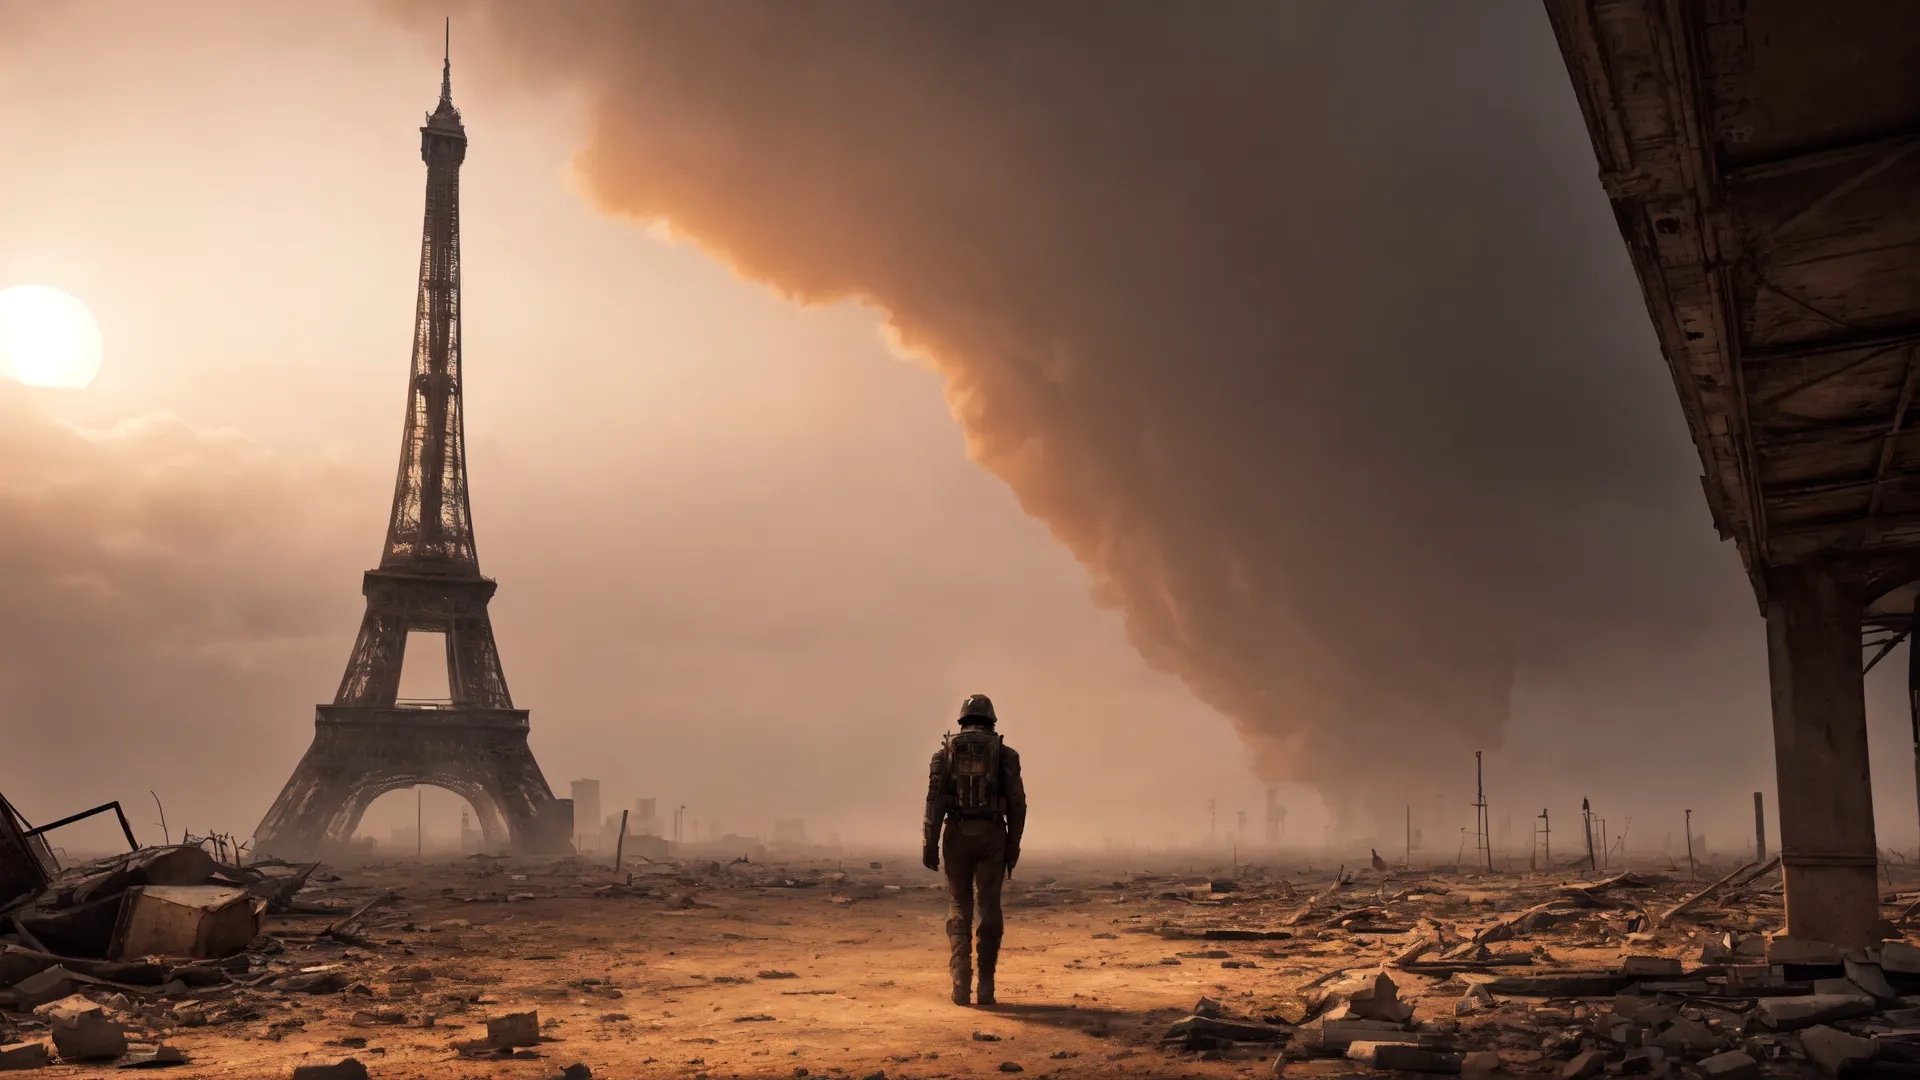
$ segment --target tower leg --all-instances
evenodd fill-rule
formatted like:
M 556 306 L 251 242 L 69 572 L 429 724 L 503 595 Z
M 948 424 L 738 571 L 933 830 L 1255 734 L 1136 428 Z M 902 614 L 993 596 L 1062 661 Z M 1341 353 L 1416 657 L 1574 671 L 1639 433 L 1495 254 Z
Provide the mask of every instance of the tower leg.
M 1861 657 L 1862 598 L 1858 582 L 1846 569 L 1827 562 L 1778 567 L 1769 572 L 1766 620 L 1779 803 L 1780 839 L 1788 936 L 1859 949 L 1876 941 L 1878 920 L 1877 855 L 1871 795 Z

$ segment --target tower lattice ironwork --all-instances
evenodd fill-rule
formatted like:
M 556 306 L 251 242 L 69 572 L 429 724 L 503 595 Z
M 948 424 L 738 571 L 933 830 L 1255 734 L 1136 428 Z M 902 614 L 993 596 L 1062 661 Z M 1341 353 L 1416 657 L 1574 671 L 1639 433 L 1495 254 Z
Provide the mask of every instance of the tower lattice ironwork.
M 255 852 L 304 856 L 351 837 L 368 805 L 384 792 L 423 783 L 462 794 L 474 807 L 488 848 L 549 853 L 571 851 L 572 803 L 554 797 L 528 746 L 529 712 L 513 707 L 487 610 L 497 584 L 480 573 L 469 502 L 462 406 L 458 184 L 468 142 L 460 114 L 452 103 L 449 57 L 437 106 L 420 130 L 427 180 L 408 398 L 396 484 L 380 565 L 364 575 L 365 614 L 334 702 L 317 708 L 315 740 L 255 833 Z M 449 700 L 412 701 L 399 698 L 401 669 L 410 631 L 444 634 Z

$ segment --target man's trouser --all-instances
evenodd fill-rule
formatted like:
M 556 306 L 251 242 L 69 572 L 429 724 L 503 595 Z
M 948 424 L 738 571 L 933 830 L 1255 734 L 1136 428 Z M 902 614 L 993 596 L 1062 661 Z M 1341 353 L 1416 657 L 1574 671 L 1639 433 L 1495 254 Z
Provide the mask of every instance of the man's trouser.
M 942 839 L 942 857 L 949 890 L 950 905 L 947 926 L 951 952 L 950 969 L 956 1002 L 964 1002 L 973 975 L 970 961 L 972 924 L 977 904 L 980 919 L 978 933 L 979 999 L 982 1004 L 993 1003 L 994 975 L 1004 927 L 1001 906 L 1002 887 L 1006 872 L 1007 835 L 1003 824 L 993 819 L 949 819 Z

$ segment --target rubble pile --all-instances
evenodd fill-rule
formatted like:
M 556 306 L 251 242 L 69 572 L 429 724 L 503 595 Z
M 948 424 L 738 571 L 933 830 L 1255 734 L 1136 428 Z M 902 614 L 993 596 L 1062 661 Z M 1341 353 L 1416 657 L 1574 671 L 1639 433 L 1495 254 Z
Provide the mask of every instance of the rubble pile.
M 1857 953 L 1759 931 L 1783 922 L 1778 886 L 1766 880 L 1778 862 L 1743 867 L 1703 887 L 1652 875 L 1624 875 L 1564 884 L 1463 875 L 1443 886 L 1429 880 L 1405 885 L 1390 874 L 1372 883 L 1342 874 L 1289 913 L 1265 904 L 1270 923 L 1287 931 L 1164 921 L 1141 929 L 1169 937 L 1232 940 L 1294 938 L 1271 958 L 1373 957 L 1366 965 L 1325 971 L 1289 996 L 1254 999 L 1239 1019 L 1208 997 L 1165 1032 L 1163 1047 L 1208 1058 L 1272 1055 L 1276 1073 L 1292 1061 L 1339 1057 L 1381 1070 L 1429 1073 L 1554 1073 L 1568 1080 L 1604 1075 L 1692 1076 L 1724 1080 L 1816 1070 L 1826 1075 L 1920 1075 L 1920 947 L 1896 939 Z M 1162 892 L 1163 898 L 1225 906 L 1255 899 L 1243 890 L 1221 896 Z M 1353 904 L 1353 892 L 1372 884 L 1373 895 Z M 1418 1018 L 1409 991 L 1430 1007 Z M 1892 905 L 1913 899 L 1897 892 L 1885 898 Z
M 0 1070 L 36 1069 L 56 1056 L 62 1062 L 112 1062 L 145 1067 L 184 1063 L 185 1056 L 161 1042 L 132 1043 L 131 1034 L 151 1035 L 176 1019 L 173 1002 L 188 1010 L 197 999 L 231 985 L 255 966 L 247 951 L 257 946 L 267 912 L 288 910 L 316 867 L 312 864 L 263 863 L 242 867 L 219 863 L 201 845 L 186 844 L 144 848 L 32 878 L 44 884 L 14 896 L 0 909 L 0 1026 L 12 1041 L 0 1047 Z

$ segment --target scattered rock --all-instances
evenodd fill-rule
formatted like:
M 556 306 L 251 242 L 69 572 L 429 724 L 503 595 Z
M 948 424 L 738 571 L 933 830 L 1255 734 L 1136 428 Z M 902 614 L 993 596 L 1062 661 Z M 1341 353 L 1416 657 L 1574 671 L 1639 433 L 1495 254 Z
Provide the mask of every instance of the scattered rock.
M 1024 1071 L 1023 1067 L 1017 1063 L 1010 1061 L 1002 1061 L 998 1067 L 999 1071 L 1003 1073 L 1019 1073 Z
M 367 1068 L 355 1058 L 350 1057 L 333 1064 L 309 1064 L 296 1067 L 293 1072 L 291 1080 L 370 1080 Z
M 592 1070 L 583 1063 L 575 1063 L 566 1067 L 555 1076 L 554 1080 L 592 1080 Z
M 1002 1041 L 1000 1035 L 979 1031 L 975 1031 L 970 1034 L 973 1041 L 984 1042 L 997 1042 Z

